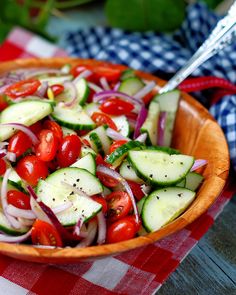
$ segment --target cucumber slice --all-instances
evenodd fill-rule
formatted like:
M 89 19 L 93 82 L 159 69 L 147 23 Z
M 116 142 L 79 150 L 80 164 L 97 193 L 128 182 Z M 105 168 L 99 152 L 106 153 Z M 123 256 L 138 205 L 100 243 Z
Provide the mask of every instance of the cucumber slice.
M 42 84 L 42 82 L 47 82 L 49 86 L 51 86 L 57 84 L 62 84 L 67 81 L 72 81 L 73 77 L 72 75 L 66 75 L 62 76 L 58 76 L 44 77 L 38 78 Z
M 142 209 L 145 201 L 147 197 L 144 196 L 142 199 L 137 202 L 137 206 L 138 212 L 141 216 Z
M 185 187 L 186 185 L 186 178 L 182 179 L 179 183 L 176 184 L 177 187 Z
M 144 147 L 145 146 L 141 143 L 137 141 L 129 141 L 116 149 L 116 150 L 107 156 L 105 161 L 110 164 L 112 164 L 113 167 L 118 167 L 126 156 L 128 152 L 129 151 L 135 149 L 140 149 Z
M 128 70 L 124 70 L 121 75 L 121 78 L 120 78 L 122 81 L 127 79 L 130 78 L 136 77 L 135 72 L 133 69 L 126 69 Z
M 18 230 L 14 228 L 10 225 L 3 212 L 2 208 L 0 208 L 0 230 L 6 233 L 6 234 L 15 235 L 19 235 L 24 233 L 28 231 L 28 229 L 29 228 L 25 227 L 20 230 Z M 15 184 L 11 181 L 8 181 L 7 187 L 7 191 L 11 190 L 15 190 L 19 191 L 18 187 L 19 186 Z M 2 184 L 2 176 L 0 179 L 0 188 Z
M 153 145 L 157 145 L 158 127 L 158 123 L 160 111 L 160 108 L 158 103 L 154 101 L 152 101 L 149 106 L 148 113 L 147 117 L 145 121 L 141 127 L 140 130 L 141 133 L 147 133 L 148 137 L 147 138 L 148 142 Z
M 54 112 L 52 113 L 52 117 L 63 126 L 66 127 L 77 130 L 90 130 L 95 128 L 96 126 L 94 122 L 91 119 L 83 110 L 81 106 L 77 106 L 73 108 L 70 108 L 62 106 L 57 105 L 54 109 Z
M 0 123 L 20 123 L 29 126 L 33 124 L 47 116 L 52 113 L 53 109 L 53 107 L 47 102 L 26 100 L 28 101 L 23 101 L 16 104 L 13 104 L 4 109 L 0 115 Z M 0 129 L 0 141 L 3 141 L 9 138 L 17 131 L 15 128 L 11 127 L 1 126 Z
M 147 146 L 146 149 L 150 150 L 154 150 L 161 151 L 167 153 L 171 155 L 172 154 L 180 154 L 180 151 L 179 150 L 164 146 Z
M 196 191 L 202 182 L 203 182 L 204 178 L 203 176 L 195 172 L 189 172 L 186 176 L 186 182 L 185 186 L 188 190 L 189 189 L 193 191 Z
M 99 104 L 97 103 L 88 103 L 90 104 L 86 104 L 83 108 L 84 110 L 88 115 L 90 118 L 94 112 L 101 112 L 99 109 Z
M 63 126 L 62 127 L 63 136 L 72 135 L 76 135 L 77 133 L 73 130 Z
M 145 86 L 144 82 L 140 79 L 137 77 L 131 77 L 122 81 L 118 89 L 118 91 L 125 93 L 131 96 L 135 94 L 141 89 Z
M 180 96 L 180 92 L 179 90 L 175 90 L 163 94 L 157 95 L 154 97 L 153 101 L 155 101 L 159 103 L 161 112 L 167 112 L 166 125 L 165 123 L 164 138 L 163 145 L 166 146 L 170 146 L 172 138 L 172 133 L 173 131 L 176 114 L 178 107 L 179 100 Z
M 137 176 L 137 175 L 131 164 L 127 161 L 125 161 L 121 164 L 119 172 L 121 176 L 127 180 L 133 181 L 139 183 L 143 183 L 143 180 Z
M 126 116 L 124 115 L 120 115 L 122 116 L 111 116 L 112 119 L 117 127 L 119 133 L 120 131 L 121 135 L 124 135 L 122 136 L 128 137 L 130 133 L 130 128 L 128 120 Z
M 22 186 L 22 180 L 19 176 L 15 170 L 12 170 L 10 173 L 9 177 L 8 179 L 18 185 L 17 186 L 17 187 Z
M 65 186 L 58 182 L 52 183 L 47 181 L 40 180 L 37 187 L 37 192 L 38 198 L 42 200 L 46 205 L 53 209 L 53 208 L 62 204 L 69 201 L 73 203 L 73 206 L 62 212 L 57 214 L 59 221 L 65 226 L 71 226 L 75 224 L 81 216 L 83 217 L 85 222 L 87 221 L 95 215 L 101 210 L 102 206 L 96 202 L 91 199 L 73 192 Z M 85 170 L 77 168 L 65 168 L 68 169 L 74 169 L 86 172 L 96 179 L 94 176 Z M 70 172 L 66 174 L 66 183 L 72 179 L 67 177 L 71 174 L 71 170 Z M 91 183 L 91 177 L 88 181 L 87 185 L 98 185 L 92 181 Z M 58 174 L 53 176 L 54 180 L 58 177 Z M 75 174 L 74 170 L 73 172 L 74 176 Z M 58 179 L 61 179 L 60 175 Z M 62 174 L 65 174 L 63 171 Z
M 94 157 L 90 152 L 89 154 L 88 154 L 82 158 L 78 160 L 69 167 L 73 167 L 82 168 L 84 169 L 95 175 L 96 171 L 96 165 Z
M 91 154 L 96 157 L 97 153 L 91 148 L 85 145 L 81 147 L 81 157 L 83 157 L 87 155 L 87 154 Z
M 185 188 L 171 187 L 166 187 L 168 188 L 159 189 L 153 192 L 146 198 L 142 209 L 141 216 L 143 223 L 144 228 L 149 232 L 155 231 L 159 229 L 179 216 L 190 204 L 194 200 L 195 196 L 195 192 L 192 191 Z
M 181 155 L 170 155 L 166 153 L 158 151 L 147 150 L 135 151 L 133 150 L 128 152 L 128 160 L 132 165 L 138 176 L 145 180 L 149 183 L 153 184 L 166 186 L 169 185 L 173 185 L 179 182 L 184 179 L 186 175 L 192 167 L 194 160 L 193 156 Z

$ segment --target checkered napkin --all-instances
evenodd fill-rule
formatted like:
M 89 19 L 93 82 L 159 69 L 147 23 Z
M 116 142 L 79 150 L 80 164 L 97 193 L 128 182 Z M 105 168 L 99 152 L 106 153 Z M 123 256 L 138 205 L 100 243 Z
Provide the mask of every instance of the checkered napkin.
M 131 295 L 142 294 L 148 295 L 153 293 L 159 289 L 167 278 L 172 273 L 214 222 L 214 220 L 231 198 L 235 188 L 228 186 L 210 209 L 198 219 L 184 229 L 156 243 L 112 257 L 101 259 L 94 262 L 86 262 L 68 265 L 43 265 L 20 261 L 1 255 L 0 256 L 0 294 L 9 295 L 34 295 L 32 294 L 43 295 L 53 294 L 62 295 L 95 295 L 99 294 L 106 295 L 116 294 Z M 65 52 L 50 44 L 41 38 L 19 28 L 15 28 L 11 33 L 5 43 L 0 48 L 0 60 L 8 60 L 13 58 L 34 56 L 38 57 L 53 56 L 65 56 Z
M 141 33 L 131 33 L 122 31 L 118 29 L 104 28 L 100 27 L 90 28 L 68 33 L 66 37 L 67 47 L 68 51 L 71 55 L 86 58 L 93 58 L 106 60 L 124 64 L 136 69 L 154 73 L 163 78 L 169 78 L 186 62 L 205 40 L 219 19 L 214 13 L 209 11 L 203 2 L 188 6 L 186 18 L 180 30 L 173 35 L 169 35 L 157 34 L 153 32 Z M 210 111 L 217 120 L 223 129 L 229 145 L 232 163 L 236 171 L 236 96 L 227 96 L 209 109 Z M 236 41 L 232 46 L 228 46 L 225 50 L 205 63 L 193 73 L 193 76 L 214 76 L 224 78 L 236 84 Z M 196 95 L 202 102 L 209 106 L 209 102 L 205 98 L 209 98 L 210 93 L 202 95 L 196 92 Z

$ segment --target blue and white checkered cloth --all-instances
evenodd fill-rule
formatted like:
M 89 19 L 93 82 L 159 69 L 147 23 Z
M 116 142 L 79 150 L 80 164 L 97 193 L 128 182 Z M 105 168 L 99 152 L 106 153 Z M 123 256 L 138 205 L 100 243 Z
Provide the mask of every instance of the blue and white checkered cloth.
M 93 58 L 110 61 L 127 65 L 132 68 L 154 73 L 161 77 L 168 78 L 184 65 L 185 63 L 205 40 L 220 18 L 211 11 L 202 3 L 198 3 L 187 7 L 186 19 L 179 30 L 172 35 L 162 34 L 158 34 L 154 32 L 138 33 L 140 32 L 131 33 L 116 29 L 100 27 L 84 29 L 73 32 L 69 32 L 66 37 L 67 47 L 67 51 L 73 56 L 84 58 Z M 210 108 L 210 111 L 219 123 L 225 133 L 229 145 L 232 163 L 236 171 L 236 96 L 229 95 Z M 194 72 L 192 76 L 215 76 L 224 78 L 236 84 L 236 42 L 232 45 L 227 47 L 224 51 L 213 57 Z M 206 103 L 203 98 L 201 101 Z

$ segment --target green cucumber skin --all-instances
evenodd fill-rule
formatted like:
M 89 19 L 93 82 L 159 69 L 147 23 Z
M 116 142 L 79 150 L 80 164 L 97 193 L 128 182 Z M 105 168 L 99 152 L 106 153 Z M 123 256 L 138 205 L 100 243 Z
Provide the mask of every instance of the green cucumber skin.
M 141 143 L 137 141 L 130 141 L 126 143 L 119 147 L 113 152 L 109 155 L 107 157 L 105 161 L 110 164 L 116 164 L 114 163 L 120 159 L 120 158 L 124 159 L 122 158 L 127 154 L 130 149 L 140 149 L 144 148 L 144 144 Z
M 142 89 L 145 85 L 141 79 L 137 77 L 131 77 L 122 81 L 120 86 L 118 90 L 119 91 L 125 93 L 129 95 L 133 95 L 137 93 L 140 89 Z
M 182 175 L 182 177 L 179 177 L 178 180 L 174 181 L 164 181 L 166 182 L 155 181 L 155 180 L 148 177 L 144 174 L 138 169 L 137 169 L 136 165 L 132 159 L 130 158 L 129 151 L 126 160 L 131 164 L 137 175 L 139 177 L 149 184 L 154 186 L 157 187 L 162 187 L 171 186 L 175 185 L 183 180 L 189 172 L 192 166 L 190 168 L 189 166 L 189 170 L 187 170 L 185 174 Z M 192 160 L 192 164 L 193 166 L 194 161 L 194 157 Z M 165 152 L 164 152 L 164 153 L 168 154 Z
M 70 129 L 79 130 L 92 130 L 96 127 L 95 123 L 94 125 L 90 124 L 89 125 L 81 124 L 75 124 L 66 122 L 60 119 L 59 119 L 53 115 L 53 112 L 51 115 L 53 119 L 59 123 L 60 125 Z
M 84 106 L 89 96 L 90 92 L 90 90 L 86 80 L 84 78 L 86 85 L 86 87 L 85 92 L 82 98 L 80 99 L 79 104 L 82 106 Z
M 94 147 L 96 153 L 102 153 L 100 154 L 104 155 L 104 153 L 103 149 L 102 144 L 98 135 L 96 134 L 98 133 L 93 132 L 89 134 L 89 138 L 91 141 Z
M 124 70 L 121 75 L 121 81 L 123 81 L 129 78 L 133 78 L 136 77 L 135 72 L 134 70 L 129 68 L 129 69 Z

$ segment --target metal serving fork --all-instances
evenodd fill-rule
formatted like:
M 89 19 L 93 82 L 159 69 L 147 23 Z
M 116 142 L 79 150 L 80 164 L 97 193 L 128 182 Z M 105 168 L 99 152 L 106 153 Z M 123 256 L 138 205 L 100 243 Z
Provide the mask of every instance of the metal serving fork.
M 200 47 L 186 64 L 159 90 L 159 93 L 162 93 L 173 90 L 175 88 L 187 77 L 196 69 L 203 63 L 214 55 L 218 53 L 228 45 L 235 39 L 236 35 L 236 0 L 230 8 L 227 14 L 224 18 L 219 21 L 209 36 L 206 40 Z

